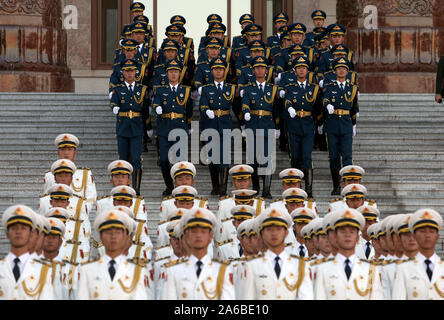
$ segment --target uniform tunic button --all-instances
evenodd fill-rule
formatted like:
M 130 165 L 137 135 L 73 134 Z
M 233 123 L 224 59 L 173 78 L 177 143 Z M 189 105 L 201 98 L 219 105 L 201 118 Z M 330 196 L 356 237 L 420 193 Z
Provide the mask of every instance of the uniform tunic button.
M 351 289 L 350 286 L 347 286 L 347 290 L 350 290 Z
M 111 286 L 110 289 L 113 290 L 114 288 L 114 286 Z

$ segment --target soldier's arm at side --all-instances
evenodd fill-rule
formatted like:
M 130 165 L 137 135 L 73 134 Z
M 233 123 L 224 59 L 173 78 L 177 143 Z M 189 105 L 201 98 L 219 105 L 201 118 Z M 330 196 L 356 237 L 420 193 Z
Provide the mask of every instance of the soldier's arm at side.
M 404 269 L 402 265 L 398 265 L 395 274 L 392 291 L 392 300 L 407 300 L 407 290 L 405 280 Z
M 438 65 L 438 67 L 436 75 L 436 79 L 435 98 L 436 102 L 441 103 L 442 103 L 443 81 L 444 83 L 444 56 L 441 56 Z
M 304 278 L 298 290 L 298 300 L 313 300 L 314 298 L 313 288 L 313 284 L 311 272 L 308 261 L 305 263 Z M 299 263 L 303 262 L 301 260 Z
M 223 288 L 221 296 L 221 300 L 235 300 L 235 290 L 234 285 L 232 282 L 234 275 L 233 273 L 234 271 L 231 265 L 228 265 L 224 276 L 223 284 Z
M 79 266 L 79 278 L 78 290 L 76 298 L 76 300 L 88 300 L 90 299 L 87 281 L 87 275 L 85 271 L 85 266 Z
M 243 284 L 242 297 L 238 297 L 242 300 L 255 300 L 256 298 L 255 277 L 253 270 L 250 263 L 246 262 L 244 266 L 244 277 Z
M 314 299 L 317 300 L 325 300 L 328 298 L 327 297 L 324 286 L 324 284 L 323 265 L 319 265 L 317 268 L 315 285 L 314 288 Z

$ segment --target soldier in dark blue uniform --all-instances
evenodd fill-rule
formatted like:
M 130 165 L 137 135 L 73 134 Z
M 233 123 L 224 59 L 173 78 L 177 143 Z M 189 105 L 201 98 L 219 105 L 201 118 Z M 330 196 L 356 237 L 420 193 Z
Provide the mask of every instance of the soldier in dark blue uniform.
M 206 45 L 206 52 L 199 57 L 199 60 L 195 74 L 194 84 L 196 89 L 199 90 L 199 95 L 202 87 L 203 86 L 214 82 L 213 76 L 211 70 L 210 64 L 213 59 L 219 57 L 221 52 L 222 44 L 222 40 L 214 37 L 208 37 Z M 222 56 L 221 58 L 228 62 Z M 202 58 L 205 57 L 205 60 Z
M 277 33 L 267 38 L 267 41 L 266 45 L 271 49 L 271 53 L 273 57 L 274 56 L 280 51 L 281 45 L 281 39 L 280 41 L 281 33 L 280 28 L 284 26 L 287 26 L 288 22 L 288 16 L 285 12 L 280 12 L 273 17 L 273 23 Z
M 191 88 L 180 84 L 179 79 L 182 68 L 181 63 L 177 58 L 168 62 L 166 66 L 166 70 L 169 81 L 167 85 L 156 89 L 156 93 L 154 99 L 153 107 L 157 115 L 157 133 L 159 149 L 160 165 L 166 188 L 162 195 L 169 196 L 174 188 L 173 181 L 170 174 L 171 166 L 168 153 L 170 149 L 178 140 L 174 141 L 169 141 L 168 136 L 171 131 L 175 129 L 184 129 L 189 135 L 193 113 L 193 103 L 191 95 Z
M 202 121 L 204 125 L 203 129 L 214 129 L 218 131 L 219 135 L 219 157 L 215 157 L 212 152 L 209 156 L 217 159 L 215 163 L 209 162 L 209 168 L 212 184 L 212 195 L 226 196 L 227 192 L 228 173 L 230 164 L 224 161 L 224 154 L 231 152 L 231 139 L 229 145 L 224 145 L 223 140 L 224 134 L 224 130 L 233 130 L 233 124 L 231 114 L 232 104 L 236 91 L 236 86 L 228 83 L 224 81 L 227 64 L 225 60 L 218 57 L 212 60 L 210 64 L 211 71 L 214 81 L 202 87 L 202 92 L 200 100 L 200 106 Z
M 140 15 L 143 15 L 145 9 L 145 5 L 143 3 L 139 2 L 133 2 L 130 6 L 130 10 L 132 14 L 132 18 L 134 18 Z
M 170 22 L 171 25 L 179 25 L 184 26 L 186 23 L 186 19 L 182 16 L 178 15 L 174 15 L 176 16 L 171 17 Z M 183 45 L 186 49 L 190 49 L 193 54 L 194 54 L 194 43 L 192 38 L 189 38 L 184 36 L 183 39 Z
M 178 52 L 180 51 L 180 47 L 178 43 L 174 40 L 165 39 L 161 47 L 161 51 L 166 62 L 176 59 L 180 60 L 178 56 Z M 167 73 L 165 67 L 165 63 L 158 63 L 155 67 L 153 85 L 154 91 L 159 87 L 164 86 L 168 84 L 168 80 Z M 183 84 L 187 70 L 187 66 L 182 65 L 182 69 L 180 73 L 179 83 Z
M 179 45 L 178 58 L 183 66 L 186 67 L 182 82 L 184 85 L 191 86 L 194 77 L 195 67 L 195 60 L 194 55 L 191 49 L 187 49 L 183 44 L 183 38 L 186 33 L 185 27 L 175 24 L 177 25 L 171 25 L 166 28 L 165 34 L 169 40 L 175 40 Z M 166 60 L 165 56 L 162 50 L 159 50 L 158 60 L 158 64 L 165 64 Z
M 135 60 L 126 60 L 122 68 L 125 82 L 114 88 L 111 97 L 110 106 L 116 116 L 116 131 L 117 137 L 119 158 L 127 161 L 131 163 L 134 169 L 133 178 L 133 187 L 136 191 L 140 196 L 140 186 L 142 174 L 142 165 L 141 160 L 144 125 L 142 119 L 142 115 L 148 113 L 149 101 L 149 97 L 148 88 L 136 82 L 136 73 L 137 69 Z M 152 130 L 150 121 L 147 125 L 147 130 Z
M 206 38 L 209 36 L 210 26 L 215 23 L 222 24 L 222 19 L 220 15 L 216 14 L 210 14 L 207 18 L 208 27 L 206 31 L 205 36 L 202 36 L 200 40 L 198 51 L 199 55 L 205 48 Z M 229 40 L 228 36 L 224 36 L 223 41 L 223 46 L 226 47 L 231 47 L 230 38 Z
M 251 63 L 256 57 L 260 56 L 264 57 L 268 65 L 267 70 L 267 76 L 266 78 L 267 82 L 273 82 L 275 74 L 274 67 L 271 63 L 270 59 L 267 59 L 266 54 L 266 46 L 264 42 L 260 40 L 256 40 L 251 42 L 250 42 L 248 46 L 250 51 L 250 59 L 248 59 L 247 64 L 242 67 L 241 70 L 240 76 L 238 79 L 238 85 L 240 90 L 245 87 L 255 82 L 255 77 Z
M 258 151 L 259 146 L 256 142 L 256 137 L 263 137 L 263 154 L 265 158 L 269 157 L 268 140 L 271 139 L 269 130 L 275 129 L 277 139 L 280 135 L 279 126 L 279 109 L 275 106 L 277 97 L 278 86 L 268 83 L 265 78 L 268 66 L 264 57 L 257 57 L 252 62 L 256 79 L 255 83 L 245 88 L 242 100 L 242 110 L 244 118 L 246 122 L 245 129 L 249 129 L 253 130 L 254 137 L 254 141 L 249 141 L 249 137 L 247 132 L 247 143 L 254 147 L 254 163 L 252 166 L 255 170 L 253 177 L 253 189 L 259 191 L 259 187 L 258 166 L 264 167 L 268 167 L 268 163 L 260 163 L 258 156 L 261 152 Z M 271 185 L 272 172 L 268 172 L 264 177 L 263 190 L 262 197 L 271 199 L 270 189 Z M 257 130 L 262 129 L 262 132 Z
M 306 41 L 305 45 L 310 46 L 316 46 L 316 42 L 315 37 L 319 32 L 319 28 L 321 28 L 324 26 L 325 20 L 327 17 L 327 15 L 324 11 L 320 10 L 316 10 L 312 12 L 311 17 L 313 21 L 314 27 L 314 28 L 312 32 L 306 33 Z
M 256 24 L 249 24 L 241 31 L 245 36 L 247 40 L 246 42 L 246 46 L 239 48 L 235 55 L 235 62 L 236 74 L 238 78 L 241 73 L 241 68 L 251 62 L 251 57 L 250 50 L 248 46 L 251 42 L 263 39 L 262 38 L 262 30 L 263 30 L 261 26 Z M 268 47 L 265 52 L 265 56 L 267 59 L 271 59 L 271 51 Z
M 335 59 L 331 50 L 335 45 L 344 44 L 345 38 L 346 28 L 339 24 L 332 24 L 327 27 L 329 33 L 330 41 L 330 50 L 326 50 L 320 57 L 319 68 L 317 72 L 323 74 L 329 71 L 329 67 L 333 61 Z M 349 50 L 348 57 L 350 70 L 354 71 L 354 55 L 353 51 Z
M 231 46 L 234 53 L 235 53 L 237 49 L 243 46 L 247 45 L 245 35 L 234 36 L 232 42 L 232 46 Z M 254 17 L 250 14 L 244 14 L 240 17 L 239 22 L 240 23 L 242 31 L 244 29 L 246 25 L 253 23 L 255 23 L 255 21 Z
M 273 63 L 275 67 L 276 72 L 282 72 L 284 71 L 284 67 L 286 63 L 286 57 L 284 56 L 288 55 L 288 51 L 291 46 L 292 46 L 292 42 L 290 36 L 288 32 L 288 26 L 285 26 L 280 28 L 281 36 L 280 40 L 281 42 L 280 50 L 275 54 L 273 56 Z
M 119 45 L 118 48 L 116 48 L 114 55 L 114 64 L 119 63 L 124 60 L 124 55 L 122 45 L 123 40 L 130 39 L 132 38 L 131 28 L 131 24 L 128 24 L 123 27 L 122 33 L 119 41 Z
M 133 23 L 139 22 L 143 23 L 145 25 L 146 33 L 144 42 L 150 47 L 152 47 L 156 49 L 155 40 L 154 35 L 153 37 L 152 27 L 153 26 L 149 25 L 149 18 L 143 15 L 139 15 L 139 16 L 134 17 Z
M 339 195 L 341 191 L 339 172 L 341 168 L 352 164 L 352 148 L 353 138 L 356 134 L 356 122 L 359 115 L 358 96 L 358 86 L 350 84 L 346 79 L 349 68 L 349 61 L 344 58 L 340 58 L 334 61 L 334 68 L 337 78 L 337 80 L 324 86 L 323 100 L 325 125 L 318 127 L 319 132 L 325 129 L 327 135 L 327 139 L 331 172 L 333 184 L 333 188 L 332 195 Z
M 304 57 L 299 57 L 295 62 L 293 67 L 295 71 L 296 81 L 294 84 L 286 86 L 285 103 L 285 129 L 288 133 L 289 139 L 289 145 L 291 168 L 297 168 L 304 172 L 305 187 L 308 197 L 312 198 L 313 169 L 311 156 L 314 142 L 315 124 L 321 119 L 322 113 L 322 103 L 321 94 L 319 86 L 310 82 L 308 78 L 309 70 L 308 58 Z
M 345 45 L 340 44 L 333 47 L 331 50 L 335 59 L 334 61 L 339 58 L 345 58 L 348 60 L 351 58 L 349 50 Z M 331 66 L 330 70 L 325 73 L 322 77 L 322 80 L 320 80 L 320 86 L 322 87 L 328 83 L 336 81 L 337 77 L 333 69 L 333 66 Z M 349 70 L 347 74 L 347 81 L 354 85 L 355 84 L 357 84 L 358 79 L 357 72 Z

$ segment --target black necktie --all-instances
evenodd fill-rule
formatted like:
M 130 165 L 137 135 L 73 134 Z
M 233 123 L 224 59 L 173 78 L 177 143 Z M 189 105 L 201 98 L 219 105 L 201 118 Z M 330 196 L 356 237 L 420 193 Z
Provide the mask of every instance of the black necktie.
M 115 260 L 111 260 L 110 262 L 109 273 L 112 281 L 115 275 L 116 271 L 114 267 L 115 262 L 116 264 Z
M 220 83 L 219 82 L 218 87 L 219 92 L 222 92 L 222 87 Z
M 433 272 L 430 267 L 430 265 L 432 262 L 428 259 L 426 259 L 425 262 L 427 266 L 426 271 L 427 274 L 430 281 L 432 278 Z
M 129 89 L 130 93 L 133 93 L 133 89 L 132 86 L 134 85 L 130 84 L 132 85 L 129 85 Z
M 299 247 L 299 256 L 301 257 L 305 257 L 305 254 L 304 247 L 305 246 L 301 245 Z
M 16 282 L 17 282 L 20 276 L 20 269 L 18 265 L 20 263 L 20 259 L 19 258 L 15 258 L 14 261 L 13 274 L 15 278 Z
M 305 90 L 305 86 L 304 83 L 300 83 L 300 87 L 304 90 Z
M 264 92 L 262 84 L 261 85 L 260 83 L 259 88 L 261 91 L 262 92 Z
M 279 259 L 280 260 L 279 256 L 276 256 L 275 260 L 275 264 L 274 268 L 277 278 L 279 278 L 281 270 L 279 263 Z
M 347 281 L 349 279 L 352 271 L 350 265 L 349 266 L 350 260 L 348 259 L 345 260 L 346 265 L 345 268 L 345 272 L 347 277 Z
M 176 87 L 173 86 L 172 89 L 173 93 L 176 94 Z
M 196 274 L 199 279 L 199 276 L 202 270 L 202 264 L 203 266 L 202 260 L 201 262 L 200 260 L 196 262 L 197 267 Z
M 371 251 L 371 246 L 370 242 L 367 242 L 366 245 L 367 247 L 365 253 L 367 259 L 368 259 Z
M 239 255 L 242 256 L 243 254 L 243 249 L 241 245 L 239 243 Z

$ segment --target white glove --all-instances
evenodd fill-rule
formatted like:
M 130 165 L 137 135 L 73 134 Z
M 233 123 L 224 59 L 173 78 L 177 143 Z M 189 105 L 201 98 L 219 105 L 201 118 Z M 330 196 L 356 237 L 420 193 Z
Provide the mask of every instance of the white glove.
M 319 126 L 318 125 L 317 131 L 318 129 L 318 134 L 321 135 L 323 134 L 323 125 Z
M 202 95 L 202 87 L 199 87 L 198 90 L 197 90 L 199 95 Z
M 330 104 L 329 105 L 328 103 L 327 108 L 329 114 L 333 114 L 334 110 L 334 106 Z
M 319 81 L 319 87 L 322 88 L 323 88 L 324 82 L 323 78 L 322 80 Z
M 293 107 L 289 107 L 288 110 L 288 112 L 291 118 L 294 118 L 296 116 L 296 112 L 294 108 Z
M 360 116 L 359 111 L 356 115 L 357 120 Z
M 275 133 L 276 139 L 279 139 L 280 137 L 280 130 L 276 130 Z
M 161 115 L 163 111 L 161 106 L 157 106 L 155 110 L 158 115 Z
M 109 93 L 109 98 L 111 101 L 112 97 L 112 96 L 114 92 L 114 91 L 113 91 Z
M 357 136 L 356 135 L 356 125 L 353 125 L 353 137 Z
M 206 112 L 206 116 L 207 115 L 209 119 L 213 119 L 215 118 L 215 114 L 214 113 L 212 110 L 207 110 Z
M 277 84 L 280 82 L 281 78 L 281 74 L 280 72 L 276 78 L 275 77 L 274 83 Z
M 189 129 L 188 131 L 188 135 L 191 135 L 193 133 L 193 129 Z
M 114 107 L 113 108 L 113 114 L 117 115 L 119 113 L 120 107 L 116 107 L 118 106 Z
M 280 93 L 280 98 L 284 98 L 285 96 L 285 90 L 281 90 Z
M 147 133 L 148 137 L 151 138 L 152 138 L 153 134 L 153 130 L 151 129 L 152 130 L 148 130 Z
M 244 93 L 244 89 L 240 90 L 240 97 L 243 98 Z
M 246 113 L 244 116 L 245 121 L 250 121 L 251 120 L 251 116 L 250 113 Z

